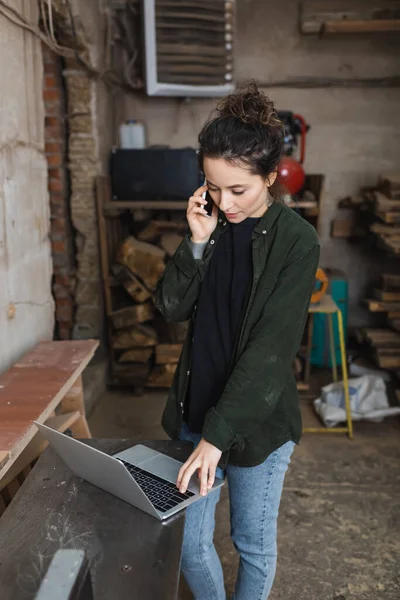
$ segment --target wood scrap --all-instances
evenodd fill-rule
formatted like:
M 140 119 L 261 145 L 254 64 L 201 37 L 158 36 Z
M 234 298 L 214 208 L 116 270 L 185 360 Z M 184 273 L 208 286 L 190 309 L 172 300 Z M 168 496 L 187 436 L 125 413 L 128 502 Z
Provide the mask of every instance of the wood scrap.
M 399 290 L 400 292 L 400 275 L 390 274 L 383 274 L 382 276 L 383 286 L 385 291 L 392 291 Z
M 363 332 L 365 339 L 373 349 L 376 361 L 380 368 L 389 369 L 395 369 L 400 367 L 400 335 L 398 332 L 388 329 L 365 329 Z
M 400 311 L 400 302 L 396 303 L 397 302 L 383 302 L 376 300 L 371 299 L 367 299 L 366 302 L 370 311 L 373 312 L 379 312 Z
M 134 305 L 117 310 L 110 314 L 109 316 L 115 329 L 121 329 L 128 328 L 132 326 L 152 320 L 155 314 L 155 310 L 152 302 L 148 302 L 143 304 Z
M 166 252 L 168 256 L 172 257 L 182 242 L 184 238 L 180 235 L 175 233 L 164 233 L 161 237 L 159 244 L 162 249 Z
M 156 359 L 155 357 L 156 364 L 163 364 L 178 363 L 182 350 L 183 344 L 159 344 L 156 348 Z
M 147 347 L 152 347 L 157 345 L 158 339 L 156 332 L 150 325 L 137 325 L 128 329 L 119 330 L 114 333 L 112 340 L 112 347 L 117 350 L 120 349 L 125 349 Z
M 141 230 L 137 237 L 141 241 L 153 243 L 156 243 L 163 234 L 169 232 L 174 232 L 178 234 L 184 234 L 188 227 L 186 222 L 182 221 L 177 222 L 173 221 L 152 220 L 147 224 L 145 228 Z
M 363 331 L 366 339 L 370 344 L 376 347 L 383 348 L 400 348 L 400 336 L 399 334 L 388 329 L 364 329 Z
M 338 208 L 342 209 L 357 208 L 361 207 L 365 202 L 363 195 L 356 195 L 352 196 L 348 196 L 339 201 L 338 206 Z
M 302 2 L 302 9 L 300 25 L 301 32 L 304 34 L 315 34 L 341 32 L 345 33 L 349 32 L 362 32 L 387 31 L 396 30 L 398 18 L 399 2 L 390 2 L 386 1 L 376 2 L 340 2 L 314 1 Z
M 396 332 L 400 332 L 400 319 L 389 319 L 388 323 Z
M 395 237 L 400 236 L 400 227 L 393 225 L 387 225 L 379 222 L 375 222 L 369 227 L 370 231 L 374 233 L 383 237 Z
M 141 303 L 145 302 L 151 298 L 151 293 L 141 282 L 130 270 L 129 268 L 123 265 L 115 265 L 113 268 L 113 272 L 117 280 L 123 285 L 125 289 L 128 293 L 136 302 Z
M 400 302 L 400 291 L 395 292 L 382 290 L 378 289 L 374 289 L 374 293 L 377 299 L 383 302 Z
M 117 261 L 122 264 L 128 267 L 134 275 L 138 277 L 150 291 L 155 291 L 157 283 L 164 271 L 165 267 L 164 259 L 165 255 L 164 251 L 156 246 L 138 240 L 132 236 L 126 239 L 121 246 L 117 254 Z
M 124 351 L 119 359 L 118 363 L 148 363 L 153 354 L 153 348 L 135 348 L 128 350 Z
M 379 185 L 382 190 L 389 198 L 394 199 L 400 199 L 400 173 L 396 174 L 386 175 L 381 175 L 379 178 Z
M 150 387 L 163 387 L 170 388 L 172 384 L 175 372 L 176 372 L 177 364 L 167 364 L 163 365 L 157 365 L 152 371 L 148 379 L 147 385 Z
M 391 199 L 387 196 L 381 192 L 375 190 L 374 195 L 377 207 L 380 212 L 392 211 L 396 211 L 394 212 L 400 211 L 400 200 Z

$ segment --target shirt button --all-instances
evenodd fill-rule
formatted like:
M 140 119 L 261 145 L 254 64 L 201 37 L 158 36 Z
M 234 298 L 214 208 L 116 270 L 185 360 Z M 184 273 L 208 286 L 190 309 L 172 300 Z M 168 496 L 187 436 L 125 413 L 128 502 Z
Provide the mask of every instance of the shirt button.
M 262 233 L 264 235 L 266 235 L 267 232 L 265 231 L 267 230 L 263 230 Z
M 188 377 L 190 375 L 190 371 L 188 369 L 187 374 Z
M 195 339 L 193 336 L 192 341 L 193 344 L 195 340 Z
M 180 402 L 180 406 L 183 407 L 183 402 Z
M 211 240 L 210 243 L 212 246 L 215 242 L 215 240 Z
M 223 226 L 226 226 L 226 222 L 225 223 L 224 221 Z

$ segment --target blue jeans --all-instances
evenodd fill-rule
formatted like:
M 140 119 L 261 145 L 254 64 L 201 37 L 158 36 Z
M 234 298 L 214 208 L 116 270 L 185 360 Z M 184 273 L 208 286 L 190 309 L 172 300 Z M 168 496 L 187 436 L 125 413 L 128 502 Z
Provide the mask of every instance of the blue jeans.
M 234 545 L 240 556 L 240 561 L 233 600 L 266 600 L 271 590 L 276 570 L 277 554 L 277 518 L 284 479 L 295 444 L 291 440 L 274 452 L 261 464 L 253 467 L 240 467 L 228 464 L 225 471 L 217 467 L 216 476 L 222 478 L 227 477 L 229 489 L 231 526 L 231 535 Z M 182 572 L 196 600 L 226 600 L 222 567 L 213 542 L 216 506 L 220 498 L 221 488 L 210 493 L 187 508 L 182 555 Z M 201 438 L 200 434 L 191 433 L 184 422 L 179 439 L 192 441 L 196 447 Z

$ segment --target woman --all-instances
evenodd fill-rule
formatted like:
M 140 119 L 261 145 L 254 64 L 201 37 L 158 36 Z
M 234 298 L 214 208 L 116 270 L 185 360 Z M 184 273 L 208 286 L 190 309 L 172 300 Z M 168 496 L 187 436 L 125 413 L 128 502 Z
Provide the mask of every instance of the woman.
M 272 199 L 269 189 L 274 184 L 283 142 L 283 130 L 272 103 L 253 83 L 219 102 L 215 116 L 205 124 L 199 136 L 199 161 L 208 182 L 189 199 L 187 214 L 190 234 L 181 244 L 158 285 L 157 305 L 168 322 L 190 320 L 189 331 L 162 419 L 163 427 L 171 438 L 194 441 L 195 449 L 180 471 L 177 484 L 181 492 L 186 490 L 191 476 L 198 470 L 202 498 L 187 509 L 181 569 L 196 600 L 222 600 L 226 598 L 221 565 L 213 543 L 216 505 L 220 496 L 220 489 L 207 494 L 216 477 L 227 477 L 230 499 L 232 540 L 241 558 L 233 600 L 263 600 L 268 598 L 275 574 L 277 555 L 277 517 L 284 478 L 294 446 L 301 438 L 301 418 L 292 364 L 301 340 L 319 258 L 319 246 L 315 230 L 292 210 Z M 203 195 L 207 190 L 214 203 L 211 217 L 207 216 Z

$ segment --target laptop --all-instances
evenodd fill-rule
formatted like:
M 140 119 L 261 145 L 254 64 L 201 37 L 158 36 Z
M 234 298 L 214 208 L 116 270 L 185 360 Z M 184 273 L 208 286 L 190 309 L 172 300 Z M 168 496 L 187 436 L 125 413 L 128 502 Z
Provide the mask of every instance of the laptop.
M 157 451 L 140 444 L 131 447 L 121 452 L 111 456 L 86 444 L 35 421 L 35 424 L 44 438 L 51 442 L 52 446 L 67 465 L 76 475 L 156 518 L 163 521 L 182 510 L 200 498 L 200 484 L 196 473 L 192 476 L 186 492 L 182 495 L 176 486 L 176 482 L 179 471 L 183 463 Z M 225 483 L 223 479 L 217 478 L 208 493 L 212 493 Z

